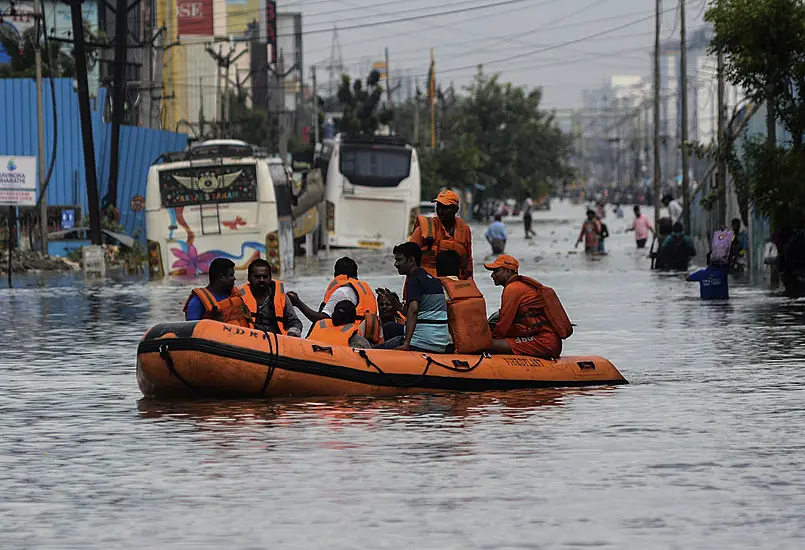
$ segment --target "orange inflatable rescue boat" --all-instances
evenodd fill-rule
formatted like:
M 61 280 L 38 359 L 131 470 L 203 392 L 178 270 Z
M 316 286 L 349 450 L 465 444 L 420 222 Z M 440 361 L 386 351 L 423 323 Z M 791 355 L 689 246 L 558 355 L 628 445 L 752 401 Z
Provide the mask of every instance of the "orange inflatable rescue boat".
M 248 397 L 384 395 L 427 392 L 436 390 L 473 391 L 552 387 L 628 384 L 614 365 L 604 358 L 592 356 L 563 357 L 555 361 L 524 356 L 479 354 L 467 355 L 359 349 L 333 346 L 313 341 L 272 334 L 208 320 L 160 324 L 148 331 L 138 347 L 137 378 L 140 389 L 145 396 L 164 397 Z

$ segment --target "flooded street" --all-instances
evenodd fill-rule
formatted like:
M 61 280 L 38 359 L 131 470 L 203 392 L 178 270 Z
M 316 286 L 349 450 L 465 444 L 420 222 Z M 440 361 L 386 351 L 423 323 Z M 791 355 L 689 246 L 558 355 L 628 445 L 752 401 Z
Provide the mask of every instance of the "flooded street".
M 697 283 L 686 283 L 683 276 L 651 273 L 645 251 L 635 251 L 633 233 L 623 234 L 632 214 L 620 220 L 607 213 L 609 255 L 596 261 L 571 253 L 585 209 L 557 203 L 552 211 L 537 213 L 535 240 L 524 242 L 522 224 L 512 221 L 507 251 L 520 259 L 522 272 L 556 288 L 577 328 L 563 349 L 566 355 L 593 354 L 609 358 L 632 384 L 613 388 L 421 395 L 400 398 L 171 403 L 142 401 L 133 371 L 137 342 L 152 324 L 178 318 L 193 281 L 150 282 L 128 279 L 85 283 L 81 278 L 18 277 L 15 290 L 0 289 L 1 340 L 0 369 L 0 547 L 7 548 L 599 548 L 802 548 L 805 537 L 805 303 L 748 283 L 731 283 L 729 304 L 701 302 Z M 338 253 L 301 265 L 286 285 L 310 305 L 318 305 Z M 402 287 L 388 254 L 359 252 L 360 277 L 375 286 Z M 500 305 L 500 293 L 480 264 L 489 248 L 476 225 L 475 275 L 491 312 Z

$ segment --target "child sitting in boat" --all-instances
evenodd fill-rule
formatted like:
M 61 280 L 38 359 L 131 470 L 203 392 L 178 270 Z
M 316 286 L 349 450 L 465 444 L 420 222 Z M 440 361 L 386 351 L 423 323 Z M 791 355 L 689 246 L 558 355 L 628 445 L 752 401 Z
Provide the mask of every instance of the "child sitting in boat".
M 360 329 L 356 322 L 356 306 L 350 300 L 342 300 L 335 305 L 331 318 L 319 320 L 311 326 L 307 339 L 339 346 L 346 346 L 354 348 L 371 348 L 372 344 L 360 333 Z

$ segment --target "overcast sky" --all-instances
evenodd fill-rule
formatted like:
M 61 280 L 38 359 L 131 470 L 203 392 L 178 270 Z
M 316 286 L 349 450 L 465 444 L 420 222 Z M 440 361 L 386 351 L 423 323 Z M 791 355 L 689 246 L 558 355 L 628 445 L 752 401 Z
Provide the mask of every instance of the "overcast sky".
M 395 67 L 421 74 L 423 89 L 429 61 L 429 48 L 435 48 L 437 77 L 443 85 L 452 81 L 458 86 L 466 85 L 475 73 L 474 65 L 483 64 L 486 72 L 500 72 L 504 80 L 520 85 L 544 87 L 544 105 L 553 108 L 572 108 L 580 105 L 581 89 L 599 87 L 611 75 L 621 74 L 651 75 L 651 55 L 654 38 L 654 0 L 278 0 L 278 11 L 301 11 L 303 15 L 305 65 L 320 64 L 319 81 L 326 82 L 334 24 L 340 29 L 338 34 L 345 66 L 352 74 L 382 58 L 384 47 L 389 47 L 393 78 Z M 665 0 L 662 39 L 679 35 L 678 7 Z M 686 4 L 689 31 L 701 27 L 706 0 L 689 0 Z M 408 21 L 404 19 L 440 12 L 454 12 Z

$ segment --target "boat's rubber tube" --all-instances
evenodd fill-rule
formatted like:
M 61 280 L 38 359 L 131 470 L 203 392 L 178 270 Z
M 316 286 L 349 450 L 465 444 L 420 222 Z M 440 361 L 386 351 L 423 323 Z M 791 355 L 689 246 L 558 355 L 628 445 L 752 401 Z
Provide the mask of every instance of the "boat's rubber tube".
M 475 355 L 438 354 L 389 350 L 366 350 L 331 346 L 313 341 L 276 335 L 210 321 L 162 323 L 150 329 L 138 346 L 137 375 L 139 387 L 145 396 L 253 396 L 258 397 L 362 395 L 385 395 L 439 390 L 472 391 L 570 386 L 610 385 L 628 383 L 614 365 L 603 357 L 589 356 L 563 357 L 555 361 L 524 356 L 479 354 Z

